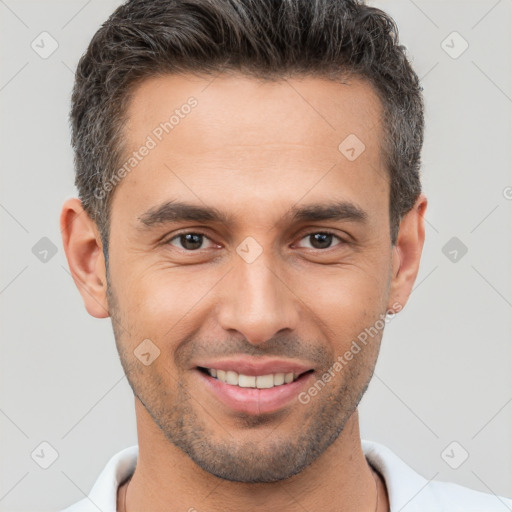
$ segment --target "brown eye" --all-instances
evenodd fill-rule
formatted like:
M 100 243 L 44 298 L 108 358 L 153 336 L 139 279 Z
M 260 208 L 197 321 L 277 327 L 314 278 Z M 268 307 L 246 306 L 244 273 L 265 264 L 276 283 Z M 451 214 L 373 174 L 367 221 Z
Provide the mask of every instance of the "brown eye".
M 168 243 L 177 247 L 182 248 L 188 251 L 192 251 L 200 249 L 206 237 L 205 235 L 198 233 L 183 233 L 172 238 Z
M 326 232 L 314 232 L 316 233 L 311 233 L 302 238 L 302 240 L 308 240 L 310 245 L 310 246 L 306 248 L 318 249 L 320 250 L 324 249 L 328 249 L 332 247 L 333 240 L 336 239 L 341 242 L 344 242 L 340 238 L 332 233 Z

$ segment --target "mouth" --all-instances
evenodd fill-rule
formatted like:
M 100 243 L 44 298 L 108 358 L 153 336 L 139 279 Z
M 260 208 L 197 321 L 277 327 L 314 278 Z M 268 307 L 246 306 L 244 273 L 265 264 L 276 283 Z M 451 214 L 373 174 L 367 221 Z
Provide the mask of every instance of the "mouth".
M 269 365 L 265 367 L 239 362 L 235 364 L 231 362 L 216 363 L 223 368 L 217 368 L 215 364 L 195 367 L 195 375 L 199 377 L 200 386 L 222 407 L 218 411 L 223 411 L 229 415 L 258 415 L 276 413 L 292 406 L 298 402 L 298 396 L 310 383 L 313 378 L 314 370 L 294 365 L 284 364 Z
M 226 370 L 211 368 L 198 367 L 198 370 L 225 384 L 242 388 L 268 389 L 285 385 L 296 381 L 304 375 L 312 373 L 312 369 L 299 373 L 295 372 L 281 373 L 273 373 L 262 375 L 247 375 L 231 370 Z

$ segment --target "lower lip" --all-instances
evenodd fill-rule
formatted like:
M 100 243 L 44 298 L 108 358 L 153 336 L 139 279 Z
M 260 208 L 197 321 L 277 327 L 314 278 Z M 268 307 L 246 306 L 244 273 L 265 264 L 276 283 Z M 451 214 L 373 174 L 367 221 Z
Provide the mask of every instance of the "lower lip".
M 209 390 L 217 397 L 219 401 L 229 408 L 234 411 L 253 415 L 273 413 L 296 401 L 302 389 L 306 387 L 308 383 L 313 376 L 313 373 L 304 374 L 294 381 L 290 383 L 265 389 L 251 388 L 244 388 L 225 383 L 198 370 L 196 370 Z

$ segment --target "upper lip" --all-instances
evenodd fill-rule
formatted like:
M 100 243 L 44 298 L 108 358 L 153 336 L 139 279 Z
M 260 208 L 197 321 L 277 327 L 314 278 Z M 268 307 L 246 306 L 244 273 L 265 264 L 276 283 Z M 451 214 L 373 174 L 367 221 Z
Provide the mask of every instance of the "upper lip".
M 207 368 L 228 371 L 234 371 L 240 374 L 251 376 L 257 376 L 280 373 L 294 373 L 298 375 L 313 369 L 311 366 L 295 361 L 280 359 L 240 357 L 236 358 L 199 361 L 195 367 Z

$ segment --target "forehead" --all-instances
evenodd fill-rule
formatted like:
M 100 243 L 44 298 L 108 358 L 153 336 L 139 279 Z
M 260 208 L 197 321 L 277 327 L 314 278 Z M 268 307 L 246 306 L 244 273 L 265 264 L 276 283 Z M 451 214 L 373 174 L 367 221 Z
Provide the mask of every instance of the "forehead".
M 128 109 L 128 121 L 124 128 L 125 144 L 124 166 L 125 171 L 116 191 L 113 203 L 125 202 L 124 207 L 138 213 L 165 200 L 178 197 L 197 202 L 218 201 L 211 206 L 227 208 L 231 206 L 246 210 L 248 204 L 259 205 L 254 217 L 275 206 L 276 199 L 285 207 L 296 203 L 306 196 L 316 203 L 338 191 L 341 198 L 357 195 L 363 204 L 372 201 L 371 195 L 382 192 L 380 201 L 387 202 L 387 175 L 382 163 L 381 152 L 382 130 L 380 101 L 371 86 L 363 80 L 351 79 L 344 84 L 317 78 L 305 77 L 274 81 L 264 81 L 240 75 L 220 75 L 213 77 L 202 77 L 191 75 L 165 75 L 144 80 L 134 91 Z
M 323 144 L 336 149 L 341 136 L 352 132 L 362 138 L 368 138 L 375 127 L 379 138 L 381 104 L 372 86 L 361 78 L 349 78 L 344 84 L 320 78 L 300 77 L 271 81 L 253 78 L 243 75 L 222 75 L 203 77 L 191 75 L 168 75 L 145 79 L 134 91 L 128 109 L 129 121 L 125 135 L 128 143 L 136 144 L 148 131 L 155 121 L 165 124 L 175 112 L 179 119 L 172 120 L 174 136 L 189 135 L 184 128 L 177 130 L 183 119 L 190 118 L 187 124 L 193 123 L 194 138 L 201 136 L 201 149 L 208 150 L 218 148 L 230 139 L 233 145 L 240 143 L 248 146 L 275 142 L 305 144 Z M 189 110 L 185 104 L 193 97 L 198 105 Z

